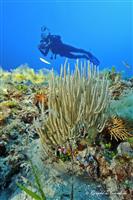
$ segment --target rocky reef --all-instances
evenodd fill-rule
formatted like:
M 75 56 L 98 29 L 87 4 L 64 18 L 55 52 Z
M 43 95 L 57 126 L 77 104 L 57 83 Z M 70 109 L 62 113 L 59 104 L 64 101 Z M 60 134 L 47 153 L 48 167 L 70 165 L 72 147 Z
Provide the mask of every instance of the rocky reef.
M 37 72 L 27 66 L 22 66 L 11 72 L 7 72 L 2 69 L 0 71 L 1 82 L 0 87 L 0 200 L 33 199 L 24 192 L 20 190 L 16 183 L 20 183 L 28 188 L 38 194 L 37 188 L 28 184 L 30 182 L 34 183 L 31 167 L 28 161 L 32 160 L 33 165 L 37 166 L 43 190 L 48 200 L 56 199 L 61 200 L 69 199 L 73 200 L 90 199 L 97 199 L 128 200 L 133 199 L 133 126 L 133 78 L 123 80 L 119 73 L 112 71 L 100 72 L 93 66 L 88 63 L 81 64 L 77 62 L 73 75 L 69 69 L 69 64 L 66 62 L 61 71 L 60 77 L 52 72 L 45 74 L 41 71 Z

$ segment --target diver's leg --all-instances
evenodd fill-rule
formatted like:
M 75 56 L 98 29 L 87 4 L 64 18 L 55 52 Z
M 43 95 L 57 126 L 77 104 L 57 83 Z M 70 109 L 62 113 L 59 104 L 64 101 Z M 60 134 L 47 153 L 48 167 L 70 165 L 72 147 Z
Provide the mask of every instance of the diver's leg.
M 72 59 L 84 59 L 88 60 L 92 63 L 97 66 L 98 64 L 99 66 L 99 62 L 95 57 L 91 58 L 86 55 L 87 54 L 82 54 L 78 55 L 70 53 L 66 53 L 64 54 L 60 54 L 60 56 L 66 57 Z
M 88 55 L 89 57 L 93 56 L 91 53 L 83 49 L 74 47 L 70 45 L 64 44 L 63 45 L 63 49 L 65 49 L 69 52 L 74 53 L 84 53 Z
M 89 60 L 87 56 L 83 54 L 84 55 L 76 55 L 71 53 L 67 53 L 67 54 L 61 56 L 64 56 L 68 58 L 75 59 L 82 59 L 83 58 Z
M 94 56 L 92 57 L 90 58 L 92 59 L 88 59 L 95 65 L 98 66 L 100 63 L 100 61 Z M 89 57 L 89 56 L 88 55 L 88 57 Z
M 98 59 L 93 55 L 89 52 L 83 50 L 83 53 L 89 58 L 87 59 L 91 61 L 89 62 L 91 62 L 95 65 L 99 65 L 100 63 Z
M 76 48 L 78 49 L 74 48 L 76 50 L 70 53 L 82 53 L 83 55 L 81 56 L 85 55 L 83 56 L 87 57 L 87 59 L 91 61 L 93 64 L 98 65 L 99 65 L 100 62 L 99 61 L 96 57 L 89 52 L 82 49 L 80 49 Z
M 63 47 L 63 48 L 67 50 L 68 53 L 69 51 L 70 56 L 72 56 L 76 58 L 84 58 L 90 60 L 90 62 L 91 62 L 95 65 L 99 65 L 100 63 L 98 59 L 89 52 L 79 48 L 76 48 L 72 46 L 64 44 Z M 79 53 L 82 55 L 75 55 L 72 53 Z

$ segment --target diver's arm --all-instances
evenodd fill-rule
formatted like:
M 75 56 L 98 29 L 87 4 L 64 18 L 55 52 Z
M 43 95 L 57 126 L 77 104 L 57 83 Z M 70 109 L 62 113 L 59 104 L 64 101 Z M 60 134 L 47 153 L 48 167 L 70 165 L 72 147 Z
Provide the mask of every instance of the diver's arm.
M 38 48 L 43 55 L 46 56 L 47 56 L 47 55 L 49 51 L 49 47 L 47 46 L 45 46 L 41 44 L 38 46 Z

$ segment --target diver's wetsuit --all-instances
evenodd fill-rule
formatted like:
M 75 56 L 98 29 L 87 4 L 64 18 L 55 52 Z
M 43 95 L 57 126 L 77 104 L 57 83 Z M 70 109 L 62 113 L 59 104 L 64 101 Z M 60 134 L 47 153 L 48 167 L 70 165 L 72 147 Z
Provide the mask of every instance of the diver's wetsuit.
M 51 35 L 49 32 L 49 35 L 45 38 L 43 38 L 40 42 L 39 49 L 44 56 L 48 56 L 47 55 L 50 50 L 55 56 L 56 59 L 56 55 L 60 55 L 60 56 L 69 58 L 73 59 L 77 59 L 82 58 L 89 60 L 95 65 L 99 65 L 99 60 L 95 57 L 89 52 L 79 48 L 76 48 L 72 46 L 65 44 L 61 41 L 61 37 L 57 35 Z

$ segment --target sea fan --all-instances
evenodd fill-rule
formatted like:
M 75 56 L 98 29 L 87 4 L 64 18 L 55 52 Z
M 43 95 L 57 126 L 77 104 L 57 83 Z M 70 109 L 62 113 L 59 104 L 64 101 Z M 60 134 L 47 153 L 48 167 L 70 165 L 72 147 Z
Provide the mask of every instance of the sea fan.
M 119 140 L 125 140 L 130 137 L 132 137 L 132 135 L 128 132 L 132 131 L 128 128 L 127 127 L 126 123 L 123 119 L 116 116 L 113 116 L 109 121 L 106 128 L 107 128 L 107 132 L 111 135 L 111 141 L 113 137 L 114 138 L 118 141 Z
M 52 76 L 49 82 L 48 110 L 48 111 L 45 115 L 42 108 L 42 114 L 41 119 L 36 119 L 34 124 L 42 142 L 44 150 L 46 154 L 53 149 L 54 150 L 60 146 L 65 146 L 69 145 L 69 141 L 72 141 L 73 145 L 75 144 L 78 139 L 85 133 L 81 133 L 78 127 L 85 125 L 87 133 L 89 135 L 95 133 L 89 130 L 94 128 L 96 133 L 100 132 L 104 129 L 107 118 L 106 113 L 108 106 L 109 101 L 108 82 L 106 76 L 100 77 L 98 70 L 95 66 L 90 66 L 90 63 L 86 64 L 86 61 L 83 66 L 81 62 L 81 70 L 80 70 L 78 61 L 76 64 L 75 69 L 73 74 L 70 73 L 70 68 L 69 63 L 66 62 L 64 66 L 61 69 L 60 77 L 56 77 L 52 72 Z

